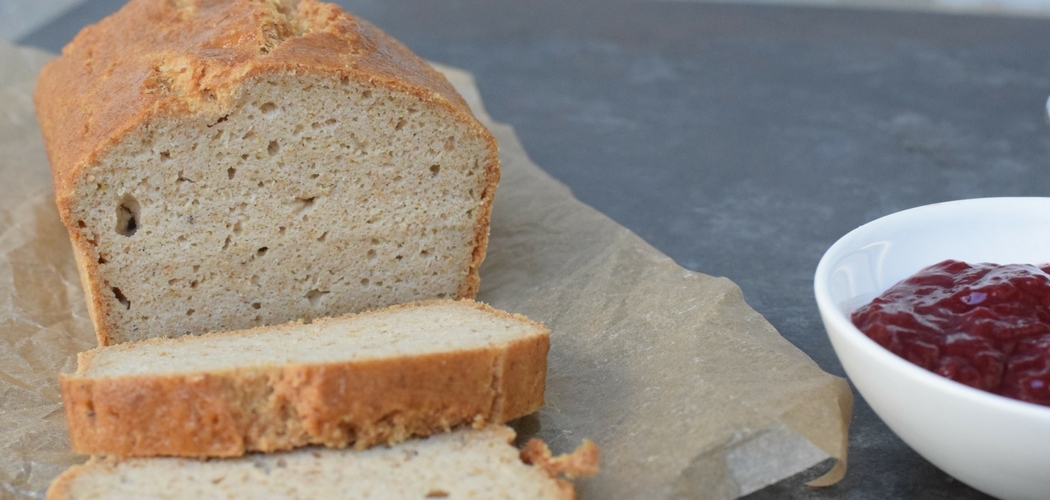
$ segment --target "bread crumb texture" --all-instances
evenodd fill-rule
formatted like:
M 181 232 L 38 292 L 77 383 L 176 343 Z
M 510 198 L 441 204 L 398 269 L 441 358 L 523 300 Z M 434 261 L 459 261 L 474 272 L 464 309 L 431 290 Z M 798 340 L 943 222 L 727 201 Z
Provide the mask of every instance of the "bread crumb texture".
M 47 498 L 51 500 L 82 500 L 108 498 L 177 499 L 195 500 L 203 498 L 300 499 L 388 499 L 567 500 L 575 497 L 571 484 L 551 478 L 544 470 L 524 464 L 518 457 L 518 450 L 509 444 L 515 435 L 511 429 L 501 426 L 491 426 L 478 430 L 463 430 L 410 441 L 388 448 L 376 448 L 362 452 L 316 449 L 269 455 L 252 455 L 237 459 L 203 461 L 166 458 L 117 460 L 95 459 L 67 471 L 50 487 Z
M 58 209 L 70 232 L 100 344 L 245 328 L 343 314 L 422 299 L 474 297 L 478 284 L 477 269 L 485 255 L 491 204 L 499 174 L 498 153 L 493 137 L 479 124 L 448 82 L 409 50 L 373 26 L 331 5 L 315 1 L 227 0 L 133 0 L 116 14 L 82 31 L 41 74 L 35 98 L 52 168 Z

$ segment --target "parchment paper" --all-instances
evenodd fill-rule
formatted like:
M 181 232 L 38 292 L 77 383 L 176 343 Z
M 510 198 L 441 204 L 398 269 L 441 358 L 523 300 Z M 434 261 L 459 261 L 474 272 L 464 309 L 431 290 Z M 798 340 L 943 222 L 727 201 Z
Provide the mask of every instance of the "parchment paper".
M 572 450 L 586 437 L 598 442 L 602 453 L 600 475 L 576 481 L 581 499 L 734 498 L 831 459 L 839 459 L 824 481 L 833 483 L 843 474 L 852 394 L 844 380 L 826 374 L 746 305 L 737 286 L 728 280 L 687 271 L 624 228 L 574 198 L 569 190 L 531 163 L 510 126 L 491 122 L 469 74 L 441 67 L 501 143 L 503 175 L 495 203 L 488 257 L 482 269 L 481 301 L 545 322 L 553 330 L 545 408 L 515 423 L 521 435 L 543 437 L 557 453 Z M 0 465 L 0 498 L 42 498 L 48 484 L 64 469 L 85 459 L 70 452 L 56 374 L 75 369 L 75 354 L 95 345 L 68 239 L 54 207 L 49 170 L 31 101 L 34 78 L 48 54 L 0 42 Z

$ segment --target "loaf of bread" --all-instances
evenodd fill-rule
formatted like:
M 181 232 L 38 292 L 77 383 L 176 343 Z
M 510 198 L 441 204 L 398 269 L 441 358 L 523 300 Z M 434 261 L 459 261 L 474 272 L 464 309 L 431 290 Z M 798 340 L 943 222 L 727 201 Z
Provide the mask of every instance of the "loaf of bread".
M 40 75 L 34 98 L 53 173 L 56 202 L 71 239 L 100 344 L 237 329 L 343 314 L 418 300 L 474 297 L 479 283 L 478 268 L 485 255 L 491 206 L 499 175 L 497 144 L 446 80 L 404 46 L 365 21 L 316 0 L 132 0 L 117 13 L 82 31 Z
M 254 451 L 273 451 L 308 445 L 363 448 L 468 425 L 505 422 L 534 412 L 543 404 L 549 331 L 540 324 L 469 300 L 411 303 L 340 318 L 170 339 L 160 338 L 99 348 L 80 354 L 77 373 L 59 377 L 73 450 L 84 455 L 227 457 Z
M 185 500 L 216 499 L 292 499 L 311 500 L 388 499 L 567 500 L 575 497 L 573 486 L 543 468 L 527 465 L 520 460 L 518 450 L 509 444 L 515 433 L 505 426 L 491 426 L 481 430 L 462 430 L 404 442 L 396 446 L 375 448 L 364 451 L 313 449 L 270 455 L 251 455 L 236 459 L 202 461 L 172 458 L 145 458 L 121 460 L 95 459 L 66 471 L 49 488 L 47 499 L 52 500 L 83 500 L 109 498 Z M 589 472 L 597 471 L 597 448 L 592 444 L 581 447 L 581 458 L 589 462 Z

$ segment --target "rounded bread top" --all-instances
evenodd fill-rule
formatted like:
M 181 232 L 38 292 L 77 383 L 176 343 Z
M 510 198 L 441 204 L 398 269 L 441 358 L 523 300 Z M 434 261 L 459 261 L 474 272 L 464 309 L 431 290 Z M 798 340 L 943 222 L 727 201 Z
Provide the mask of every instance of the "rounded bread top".
M 328 76 L 408 92 L 428 103 L 445 107 L 459 119 L 471 122 L 496 147 L 488 132 L 476 122 L 467 105 L 448 81 L 409 49 L 368 22 L 347 13 L 335 5 L 311 0 L 132 0 L 115 14 L 81 31 L 40 74 L 34 98 L 52 169 L 57 199 L 71 195 L 73 178 L 80 169 L 97 162 L 97 158 L 132 129 L 140 127 L 156 114 L 199 114 L 221 116 L 240 92 L 243 81 L 259 74 L 286 74 Z

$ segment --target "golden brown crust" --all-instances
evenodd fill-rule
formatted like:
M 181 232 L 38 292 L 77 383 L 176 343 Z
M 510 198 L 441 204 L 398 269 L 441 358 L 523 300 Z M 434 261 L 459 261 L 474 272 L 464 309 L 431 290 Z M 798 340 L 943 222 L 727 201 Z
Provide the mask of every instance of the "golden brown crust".
M 599 449 L 595 443 L 585 439 L 577 449 L 570 453 L 553 457 L 549 447 L 541 439 L 531 438 L 520 452 L 521 461 L 544 470 L 549 476 L 557 481 L 563 493 L 567 499 L 575 499 L 575 489 L 570 480 L 578 477 L 591 476 L 597 474 L 599 469 Z
M 283 366 L 183 374 L 88 378 L 80 377 L 91 364 L 95 350 L 80 355 L 77 375 L 59 377 L 74 451 L 85 454 L 120 456 L 238 456 L 250 451 L 275 451 L 313 444 L 335 447 L 353 446 L 361 448 L 383 443 L 393 443 L 466 424 L 501 423 L 534 412 L 542 405 L 549 332 L 538 323 L 528 322 L 542 329 L 543 335 L 517 342 L 504 349 L 490 347 L 391 359 Z M 529 320 L 468 301 L 459 302 L 497 315 L 523 321 Z M 431 301 L 390 307 L 394 310 L 452 301 Z M 251 331 L 225 332 L 207 335 L 250 335 Z
M 595 443 L 586 439 L 573 452 L 553 457 L 549 447 L 541 439 L 531 438 L 521 452 L 521 456 L 523 461 L 541 468 L 553 477 L 563 475 L 570 479 L 583 476 L 591 476 L 597 474 L 598 470 L 599 449 Z
M 478 208 L 474 251 L 456 298 L 474 298 L 479 286 L 478 269 L 485 255 L 491 206 L 500 174 L 497 144 L 448 81 L 410 50 L 368 22 L 344 12 L 336 6 L 313 0 L 132 0 L 115 14 L 83 30 L 40 74 L 34 98 L 52 170 L 56 204 L 78 254 L 89 255 L 94 244 L 72 215 L 77 179 L 90 175 L 90 170 L 106 152 L 130 133 L 160 116 L 223 115 L 249 79 L 266 74 L 320 75 L 410 94 L 428 104 L 446 109 L 454 119 L 466 124 L 489 145 L 486 163 L 487 182 Z M 78 266 L 86 284 L 88 303 L 101 345 L 110 344 L 110 326 L 101 322 L 103 303 L 96 263 L 87 260 Z
M 89 317 L 95 327 L 96 337 L 100 346 L 109 345 L 109 335 L 104 333 L 108 329 L 99 327 L 104 323 L 102 318 L 104 303 L 100 298 L 101 282 L 90 278 L 92 274 L 92 267 L 97 267 L 96 263 L 90 261 L 87 257 L 88 253 L 85 248 L 75 248 L 73 254 L 77 266 L 78 274 L 85 296 Z M 71 241 L 75 247 L 85 244 L 73 237 L 71 232 Z
M 66 193 L 77 171 L 90 165 L 101 152 L 153 113 L 182 113 L 227 105 L 248 77 L 264 72 L 294 72 L 302 74 L 324 74 L 411 93 L 428 103 L 447 107 L 463 121 L 475 123 L 480 135 L 490 135 L 474 119 L 467 105 L 446 79 L 401 44 L 366 21 L 341 11 L 337 6 L 310 0 L 302 0 L 296 9 L 261 0 L 184 1 L 132 0 L 115 14 L 83 30 L 40 74 L 35 98 L 58 193 Z

